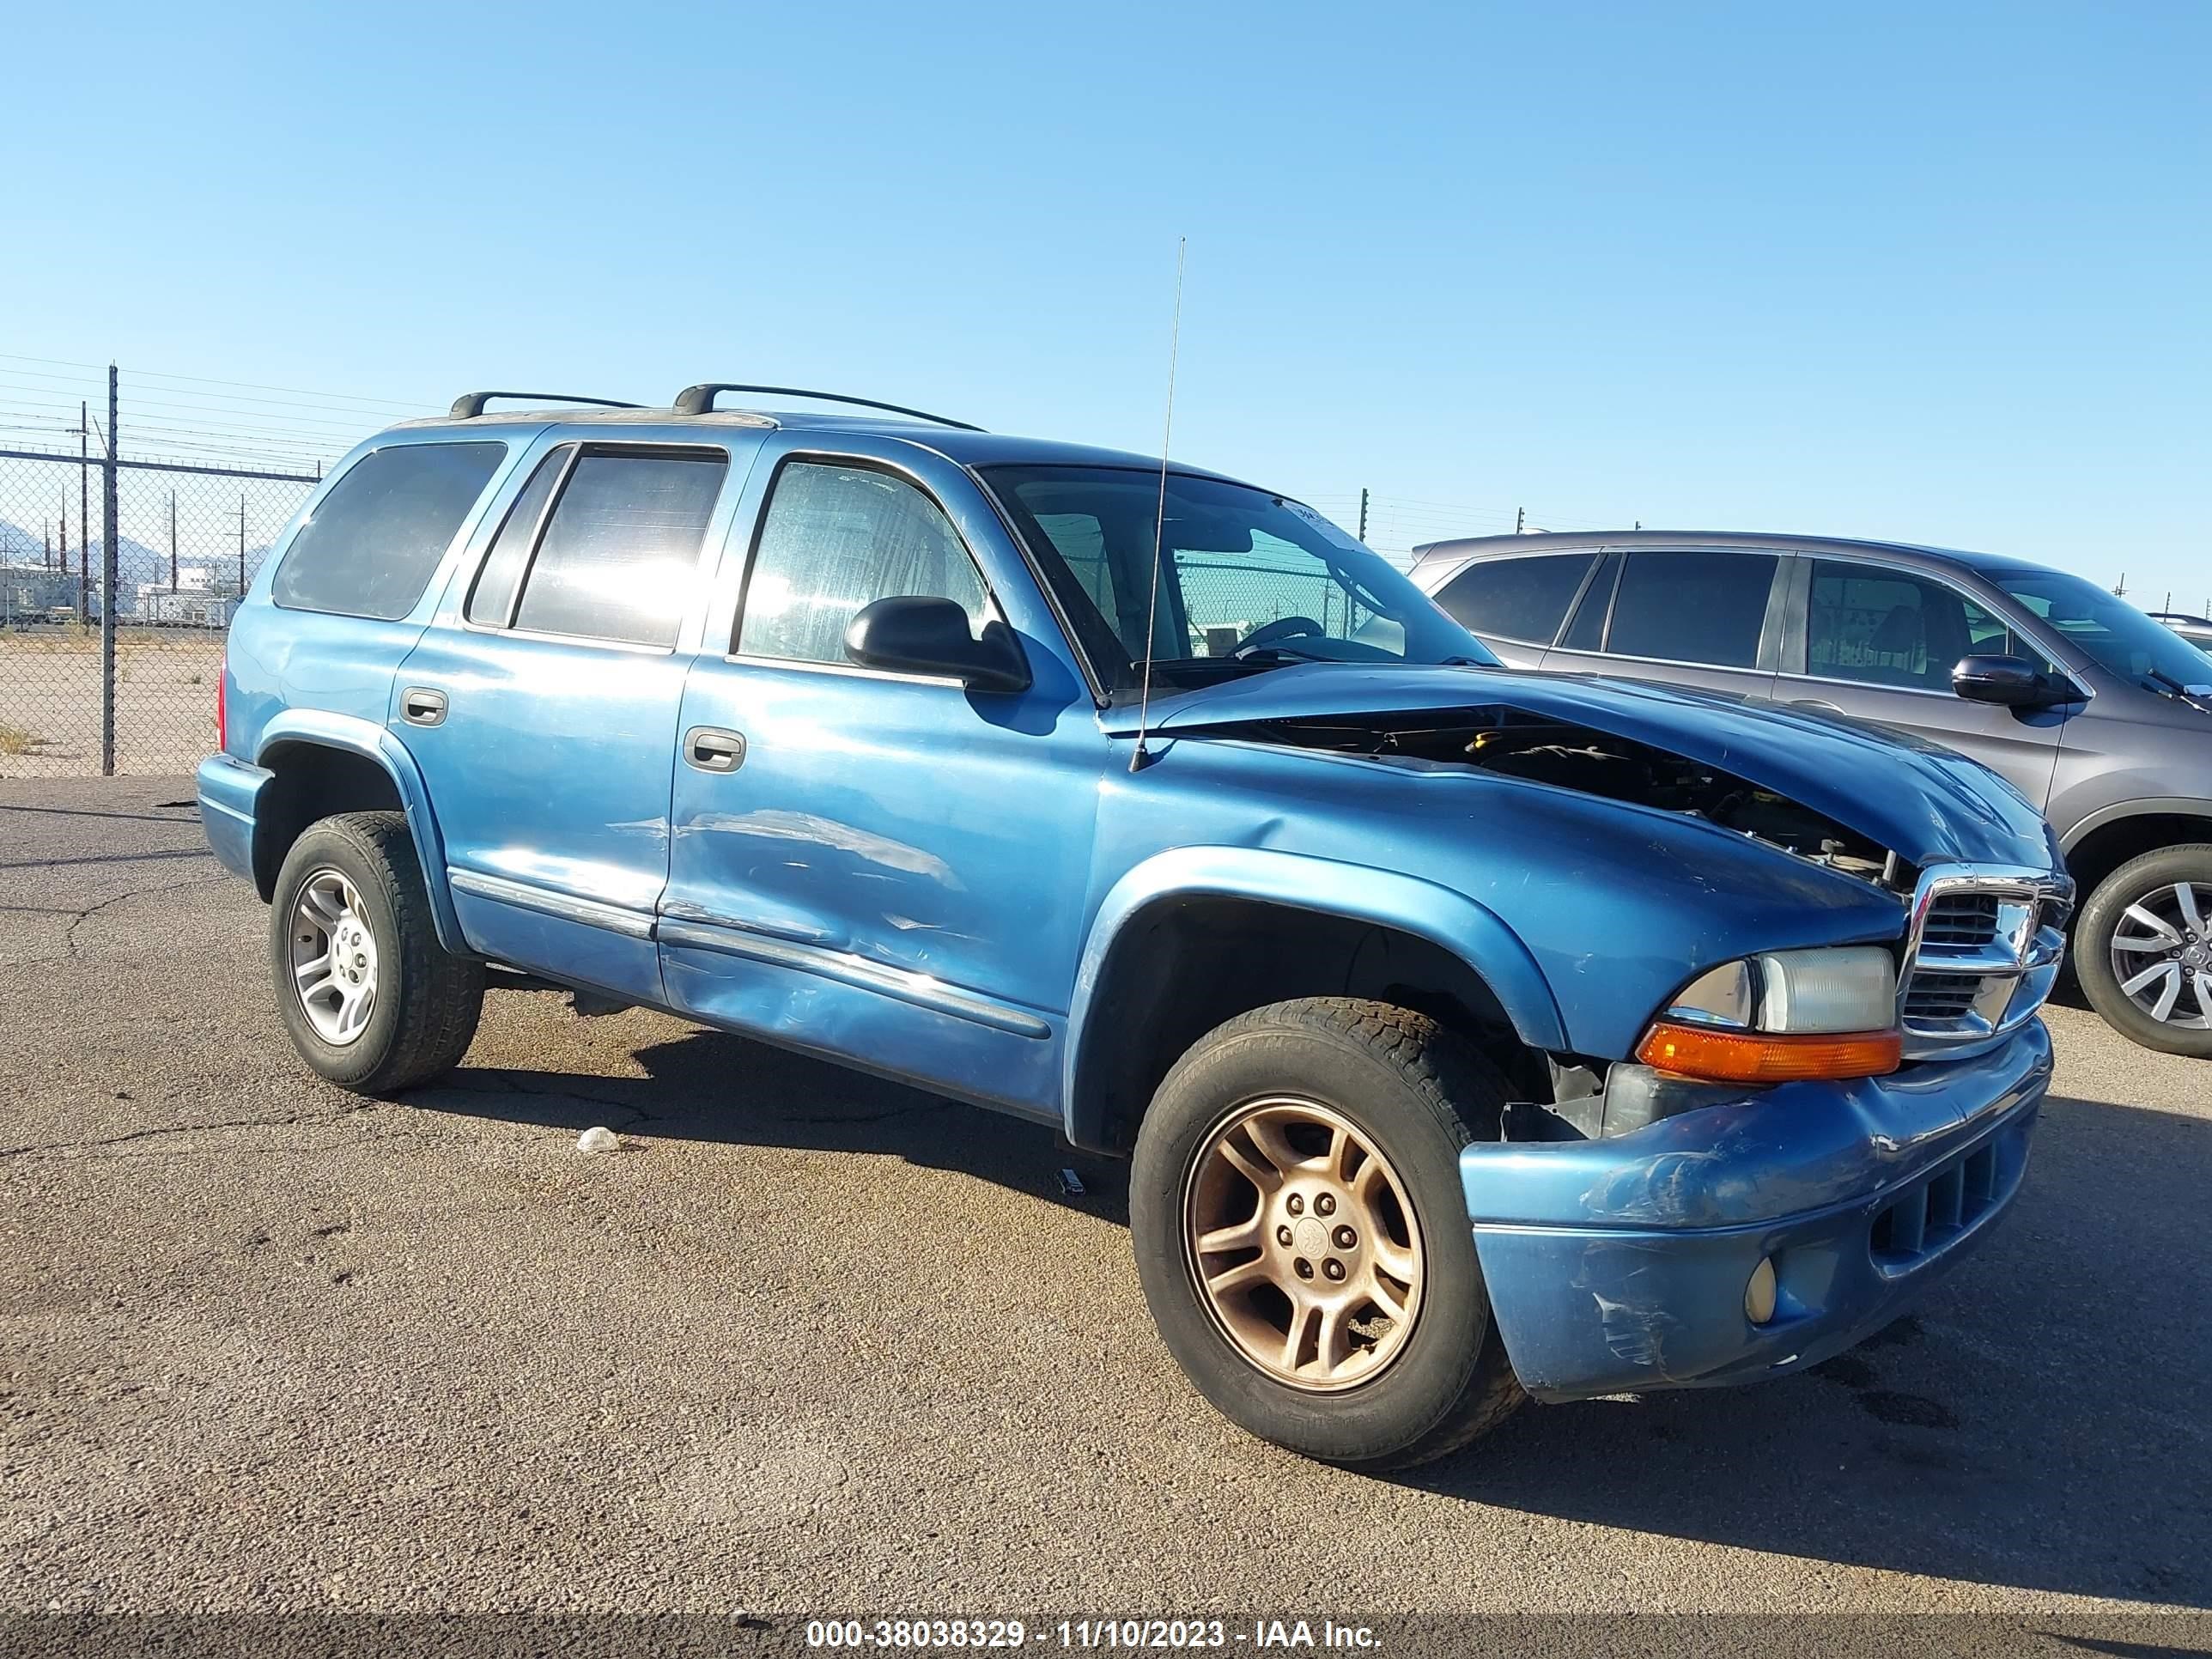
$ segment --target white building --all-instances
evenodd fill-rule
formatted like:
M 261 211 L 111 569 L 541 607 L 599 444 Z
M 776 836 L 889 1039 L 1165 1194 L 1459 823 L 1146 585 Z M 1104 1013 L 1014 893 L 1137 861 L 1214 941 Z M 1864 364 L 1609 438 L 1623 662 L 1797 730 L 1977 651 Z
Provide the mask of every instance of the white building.
M 145 624 L 227 628 L 237 606 L 236 596 L 217 588 L 212 567 L 196 563 L 179 566 L 175 588 L 161 582 L 141 583 L 137 586 L 137 618 Z

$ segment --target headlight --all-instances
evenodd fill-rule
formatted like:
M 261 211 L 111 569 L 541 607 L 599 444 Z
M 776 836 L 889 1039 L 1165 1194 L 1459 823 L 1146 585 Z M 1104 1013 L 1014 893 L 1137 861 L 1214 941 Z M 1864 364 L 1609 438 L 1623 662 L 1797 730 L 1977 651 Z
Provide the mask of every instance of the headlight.
M 1879 1075 L 1896 1069 L 1901 1057 L 1901 1035 L 1897 1028 L 1895 965 L 1889 951 L 1880 946 L 1846 946 L 1767 953 L 1711 969 L 1687 984 L 1654 1022 L 1637 1049 L 1638 1059 L 1668 1073 L 1713 1080 L 1754 1083 Z

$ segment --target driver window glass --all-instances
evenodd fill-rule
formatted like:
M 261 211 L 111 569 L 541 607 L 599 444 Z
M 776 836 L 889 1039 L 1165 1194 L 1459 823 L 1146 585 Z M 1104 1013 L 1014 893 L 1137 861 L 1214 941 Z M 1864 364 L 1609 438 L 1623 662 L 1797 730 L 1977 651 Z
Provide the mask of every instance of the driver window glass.
M 892 597 L 934 597 L 952 599 L 967 612 L 972 630 L 978 630 L 993 615 L 980 574 L 945 513 L 921 491 L 904 480 L 868 468 L 794 462 L 781 470 L 767 508 L 748 577 L 736 647 L 740 654 L 804 661 L 845 664 L 844 635 L 854 613 L 878 599 Z
M 1985 609 L 1945 584 L 1904 572 L 1822 560 L 1815 563 L 1810 589 L 1807 639 L 1808 673 L 1823 678 L 1909 689 L 1949 692 L 1953 667 L 1965 655 L 2036 655 L 2021 652 L 2008 628 Z

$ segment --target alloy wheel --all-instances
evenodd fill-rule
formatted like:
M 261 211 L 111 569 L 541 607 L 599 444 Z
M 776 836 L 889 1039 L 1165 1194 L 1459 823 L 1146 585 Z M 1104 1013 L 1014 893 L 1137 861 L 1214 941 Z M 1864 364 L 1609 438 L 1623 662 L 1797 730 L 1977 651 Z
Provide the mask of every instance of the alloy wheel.
M 375 1008 L 379 948 L 357 890 L 346 875 L 325 866 L 311 873 L 299 889 L 293 918 L 291 963 L 295 988 L 302 1010 L 319 1039 L 334 1047 L 347 1046 L 361 1037 Z
M 2109 944 L 2112 971 L 2122 992 L 2142 1012 L 2160 1023 L 2184 1029 L 2212 1029 L 2212 884 L 2184 881 L 2152 890 L 2126 908 Z
M 1189 1173 L 1184 1202 L 1186 1247 L 1195 1284 L 1218 1328 L 1245 1359 L 1276 1380 L 1316 1393 L 1337 1391 L 1370 1381 L 1402 1353 L 1419 1311 L 1424 1277 L 1423 1243 L 1401 1178 L 1373 1143 L 1340 1113 L 1310 1100 L 1280 1096 L 1241 1105 L 1209 1133 Z

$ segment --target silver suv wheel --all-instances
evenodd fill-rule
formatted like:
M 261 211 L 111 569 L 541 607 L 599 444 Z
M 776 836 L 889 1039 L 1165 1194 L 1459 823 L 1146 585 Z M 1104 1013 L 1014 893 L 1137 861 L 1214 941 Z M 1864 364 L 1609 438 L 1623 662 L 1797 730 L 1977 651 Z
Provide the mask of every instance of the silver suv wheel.
M 2146 894 L 2125 909 L 2110 942 L 2112 969 L 2119 988 L 2141 1011 L 2157 1022 L 2185 1030 L 2212 1030 L 2212 884 L 2184 880 Z
M 294 987 L 302 1012 L 317 1036 L 334 1048 L 349 1045 L 362 1035 L 374 1012 L 377 994 L 378 945 L 359 893 L 346 875 L 326 866 L 313 872 L 300 887 L 293 916 L 291 959 Z

